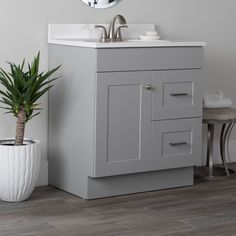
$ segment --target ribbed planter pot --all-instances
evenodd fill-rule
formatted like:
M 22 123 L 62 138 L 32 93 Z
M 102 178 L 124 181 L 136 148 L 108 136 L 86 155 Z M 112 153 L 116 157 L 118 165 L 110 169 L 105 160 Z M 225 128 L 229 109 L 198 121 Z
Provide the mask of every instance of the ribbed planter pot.
M 0 199 L 4 201 L 11 202 L 20 202 L 25 200 L 29 198 L 34 189 L 37 182 L 40 168 L 40 161 L 41 157 L 40 150 L 40 142 L 33 140 L 25 140 L 24 145 L 20 146 L 13 146 L 14 140 L 12 139 L 7 139 L 3 140 L 0 140 Z

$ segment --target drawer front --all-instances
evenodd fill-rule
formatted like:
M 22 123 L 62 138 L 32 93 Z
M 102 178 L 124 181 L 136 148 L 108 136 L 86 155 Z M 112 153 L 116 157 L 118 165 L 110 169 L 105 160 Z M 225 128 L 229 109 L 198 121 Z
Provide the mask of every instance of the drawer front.
M 168 71 L 160 71 L 152 72 L 152 88 L 153 86 L 152 95 L 152 120 L 174 119 L 178 118 L 201 117 L 202 113 L 202 95 L 201 82 L 202 84 L 201 75 L 202 74 L 201 70 L 170 70 Z
M 202 68 L 203 64 L 203 47 L 160 47 L 158 48 L 126 48 L 97 49 L 97 72 L 114 71 L 129 71 L 152 70 L 171 69 L 175 69 Z
M 189 167 L 187 166 L 199 165 L 201 162 L 201 127 L 202 125 L 201 118 L 195 118 L 193 119 L 182 119 L 178 120 L 158 121 L 153 122 L 152 127 L 152 142 L 151 165 L 151 170 L 158 170 L 172 168 Z

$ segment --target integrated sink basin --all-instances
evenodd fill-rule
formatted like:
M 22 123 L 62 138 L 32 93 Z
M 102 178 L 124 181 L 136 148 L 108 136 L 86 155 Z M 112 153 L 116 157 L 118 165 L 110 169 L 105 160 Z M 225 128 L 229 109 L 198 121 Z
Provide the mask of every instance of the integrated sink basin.
M 155 40 L 148 40 L 134 39 L 126 39 L 123 41 L 130 42 L 151 42 L 166 43 L 171 41 L 169 40 L 161 40 L 163 39 Z
M 95 24 L 49 24 L 48 39 L 48 44 L 62 45 L 82 47 L 95 48 L 118 48 L 153 47 L 200 47 L 207 45 L 202 42 L 189 42 L 185 41 L 163 40 L 143 40 L 139 39 L 139 35 L 140 35 L 147 31 L 151 31 L 156 29 L 156 26 L 152 24 L 132 24 L 128 25 L 128 29 L 126 29 L 122 32 L 124 40 L 121 42 L 105 42 L 107 43 L 100 42 L 100 32 L 95 28 Z
M 131 38 L 133 39 L 123 39 L 123 41 L 121 42 L 100 42 L 100 40 L 98 39 L 92 39 L 76 38 L 55 38 L 52 40 L 59 40 L 72 41 L 76 41 L 96 43 L 111 44 L 124 43 L 141 42 L 148 42 L 152 43 L 150 42 L 163 43 L 167 43 L 171 41 L 169 40 L 143 40 L 136 38 L 138 39 Z
M 71 46 L 89 47 L 92 48 L 117 48 L 128 47 L 126 48 L 133 47 L 153 47 L 170 46 L 171 43 L 174 47 L 176 44 L 180 46 L 184 43 L 182 42 L 175 42 L 167 40 L 150 40 L 130 39 L 125 39 L 121 42 L 109 42 L 103 43 L 105 42 L 100 42 L 99 39 L 93 39 L 73 38 L 52 38 L 54 39 L 50 39 L 49 43 L 54 44 L 66 45 Z M 185 41 L 184 46 L 186 43 Z

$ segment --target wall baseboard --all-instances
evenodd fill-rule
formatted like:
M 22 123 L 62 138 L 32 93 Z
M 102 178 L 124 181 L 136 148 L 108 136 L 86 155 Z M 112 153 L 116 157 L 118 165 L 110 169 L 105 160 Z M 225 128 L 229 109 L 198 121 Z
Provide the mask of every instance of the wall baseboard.
M 38 181 L 37 186 L 43 186 L 48 185 L 48 161 L 46 160 L 42 160 L 41 163 L 41 167 Z

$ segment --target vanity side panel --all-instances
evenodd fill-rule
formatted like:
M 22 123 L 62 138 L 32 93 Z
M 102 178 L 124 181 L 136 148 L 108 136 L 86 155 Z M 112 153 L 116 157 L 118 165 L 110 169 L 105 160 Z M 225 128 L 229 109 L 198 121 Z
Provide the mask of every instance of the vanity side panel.
M 98 49 L 98 66 L 97 70 L 100 72 L 113 71 L 136 71 L 145 70 L 182 69 L 186 69 L 203 68 L 203 47 L 160 47 L 158 48 L 134 48 Z
M 56 81 L 54 86 L 49 95 L 49 184 L 57 187 L 86 199 L 87 195 L 87 176 L 93 174 L 93 157 L 94 135 L 94 113 L 95 109 L 94 92 L 94 73 L 96 65 L 96 50 L 85 48 L 54 45 L 50 45 L 50 69 L 61 64 L 62 66 L 59 71 L 61 78 Z

